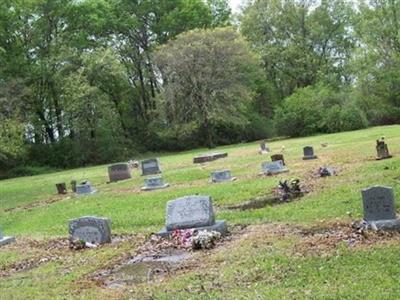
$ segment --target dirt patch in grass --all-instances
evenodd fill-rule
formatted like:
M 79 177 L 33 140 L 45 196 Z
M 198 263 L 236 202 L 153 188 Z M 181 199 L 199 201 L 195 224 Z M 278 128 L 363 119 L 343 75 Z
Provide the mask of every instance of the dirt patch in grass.
M 17 211 L 30 210 L 35 208 L 44 206 L 48 205 L 64 200 L 68 200 L 72 198 L 71 194 L 68 196 L 56 195 L 44 200 L 41 200 L 29 203 L 24 205 L 11 208 L 8 208 L 3 211 L 8 212 L 12 212 Z

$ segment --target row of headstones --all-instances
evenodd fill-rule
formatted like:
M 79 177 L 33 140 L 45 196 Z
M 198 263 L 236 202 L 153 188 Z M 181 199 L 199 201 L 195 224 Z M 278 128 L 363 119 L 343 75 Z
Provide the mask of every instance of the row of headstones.
M 180 198 L 167 202 L 166 209 L 166 226 L 157 235 L 166 237 L 178 229 L 192 229 L 213 231 L 217 231 L 224 235 L 227 231 L 227 225 L 225 221 L 216 221 L 211 198 L 210 196 L 193 195 Z M 364 221 L 373 228 L 382 229 L 400 229 L 400 220 L 396 218 L 395 203 L 393 189 L 389 187 L 379 186 L 375 186 L 362 190 L 362 196 L 364 216 Z M 69 232 L 71 240 L 78 240 L 95 244 L 111 243 L 111 219 L 88 216 L 69 221 Z M 4 236 L 0 230 L 0 246 L 14 242 L 16 238 Z

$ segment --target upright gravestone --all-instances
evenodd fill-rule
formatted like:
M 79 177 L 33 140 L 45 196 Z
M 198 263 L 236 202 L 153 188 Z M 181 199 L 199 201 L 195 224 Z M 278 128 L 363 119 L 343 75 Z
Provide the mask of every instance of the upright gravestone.
M 96 192 L 96 189 L 93 189 L 90 182 L 88 181 L 84 181 L 79 184 L 75 186 L 76 192 L 76 194 L 81 195 L 92 194 Z
M 285 166 L 286 165 L 284 160 L 284 156 L 281 154 L 275 154 L 271 156 L 271 161 L 282 161 L 282 164 Z
M 267 148 L 266 141 L 265 142 L 264 140 L 260 142 L 260 149 L 259 153 L 261 154 L 265 154 L 269 152 L 270 152 L 270 150 L 268 146 Z
M 145 178 L 144 180 L 145 186 L 141 188 L 142 190 L 147 191 L 151 190 L 162 189 L 168 187 L 169 185 L 168 183 L 164 183 L 163 179 L 161 176 L 157 176 L 155 177 Z
M 142 172 L 142 176 L 152 175 L 161 173 L 161 170 L 158 159 L 154 158 L 152 159 L 143 160 L 141 163 Z
M 76 189 L 77 181 L 75 180 L 71 180 L 70 185 L 71 183 L 71 190 L 75 193 L 76 193 Z
M 111 231 L 110 220 L 106 218 L 101 218 L 89 216 L 74 219 L 69 221 L 69 232 L 71 240 L 80 240 L 91 243 L 96 244 L 111 243 Z
M 290 171 L 283 165 L 283 162 L 279 160 L 280 161 L 266 162 L 262 163 L 261 168 L 261 174 L 266 175 L 272 175 Z
M 8 236 L 4 236 L 0 228 L 0 246 L 2 246 L 10 243 L 15 242 L 15 238 L 13 237 Z
M 114 164 L 108 167 L 109 180 L 110 182 L 114 182 L 122 180 L 130 179 L 131 177 L 131 169 L 128 163 L 121 163 L 119 164 Z
M 390 158 L 392 157 L 389 153 L 389 151 L 387 145 L 384 141 L 385 140 L 377 140 L 376 143 L 376 147 L 377 155 L 376 159 L 378 160 Z
M 224 235 L 227 231 L 227 226 L 225 221 L 215 221 L 215 217 L 213 209 L 211 197 L 207 196 L 192 195 L 176 199 L 168 202 L 166 209 L 166 227 L 158 233 L 161 236 L 166 236 L 171 234 L 175 229 L 192 229 L 212 231 L 217 231 Z
M 223 170 L 219 171 L 215 171 L 211 173 L 211 181 L 217 183 L 221 182 L 232 181 L 236 179 L 236 178 L 231 176 L 231 174 L 230 170 Z
M 57 183 L 56 186 L 58 194 L 67 194 L 67 190 L 66 185 L 65 183 Z
M 304 152 L 303 160 L 309 160 L 316 159 L 317 157 L 314 153 L 313 147 L 309 146 L 307 146 L 303 148 L 303 154 Z
M 393 189 L 389 187 L 379 186 L 375 186 L 362 190 L 363 207 L 364 215 L 364 220 L 368 223 L 373 224 L 375 228 L 382 229 L 400 229 L 400 221 L 396 217 Z

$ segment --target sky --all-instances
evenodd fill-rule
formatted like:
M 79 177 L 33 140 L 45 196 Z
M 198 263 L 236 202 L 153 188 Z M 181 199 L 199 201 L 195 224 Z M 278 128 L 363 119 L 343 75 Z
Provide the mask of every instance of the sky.
M 242 4 L 243 0 L 229 0 L 229 2 L 233 12 L 238 12 L 239 10 L 239 6 Z

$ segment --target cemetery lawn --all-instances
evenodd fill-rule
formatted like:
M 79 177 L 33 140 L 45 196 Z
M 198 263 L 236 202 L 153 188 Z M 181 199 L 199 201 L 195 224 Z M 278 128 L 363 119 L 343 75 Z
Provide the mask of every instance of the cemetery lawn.
M 370 234 L 363 238 L 350 229 L 351 222 L 362 219 L 361 189 L 373 185 L 393 186 L 397 207 L 400 200 L 400 126 L 386 126 L 357 131 L 277 141 L 268 144 L 274 155 L 285 145 L 284 158 L 291 172 L 269 177 L 259 176 L 261 162 L 270 160 L 270 155 L 258 155 L 259 144 L 255 142 L 221 147 L 212 150 L 228 152 L 229 157 L 201 165 L 192 163 L 193 157 L 208 150 L 202 149 L 159 156 L 164 179 L 171 185 L 168 189 L 146 192 L 140 191 L 143 181 L 137 169 L 133 173 L 133 179 L 109 184 L 106 165 L 65 171 L 51 174 L 0 181 L 0 225 L 6 235 L 16 235 L 17 242 L 0 248 L 0 299 L 238 299 L 338 299 L 397 299 L 400 292 L 400 236 L 396 234 Z M 233 234 L 212 250 L 195 252 L 180 270 L 174 271 L 160 281 L 117 288 L 102 287 L 95 278 L 95 274 L 133 256 L 149 235 L 160 230 L 164 223 L 166 201 L 190 194 L 202 194 L 212 196 L 217 218 L 226 220 Z M 94 249 L 75 251 L 68 249 L 67 230 L 68 220 L 87 215 L 107 217 L 112 220 L 113 243 Z M 280 179 L 299 178 L 310 192 L 298 201 L 251 210 L 228 210 L 227 206 L 236 205 L 248 200 L 269 195 Z M 56 195 L 55 183 L 63 182 L 69 183 L 72 179 L 79 180 L 87 179 L 98 189 L 98 193 L 90 196 Z M 229 168 L 237 180 L 233 182 L 214 184 L 209 183 L 210 171 Z M 384 135 L 393 159 L 375 161 L 375 140 Z M 338 172 L 337 176 L 319 178 L 314 174 L 320 165 L 334 167 Z M 313 146 L 318 160 L 302 161 L 302 148 L 307 145 Z M 320 143 L 329 143 L 323 148 Z

